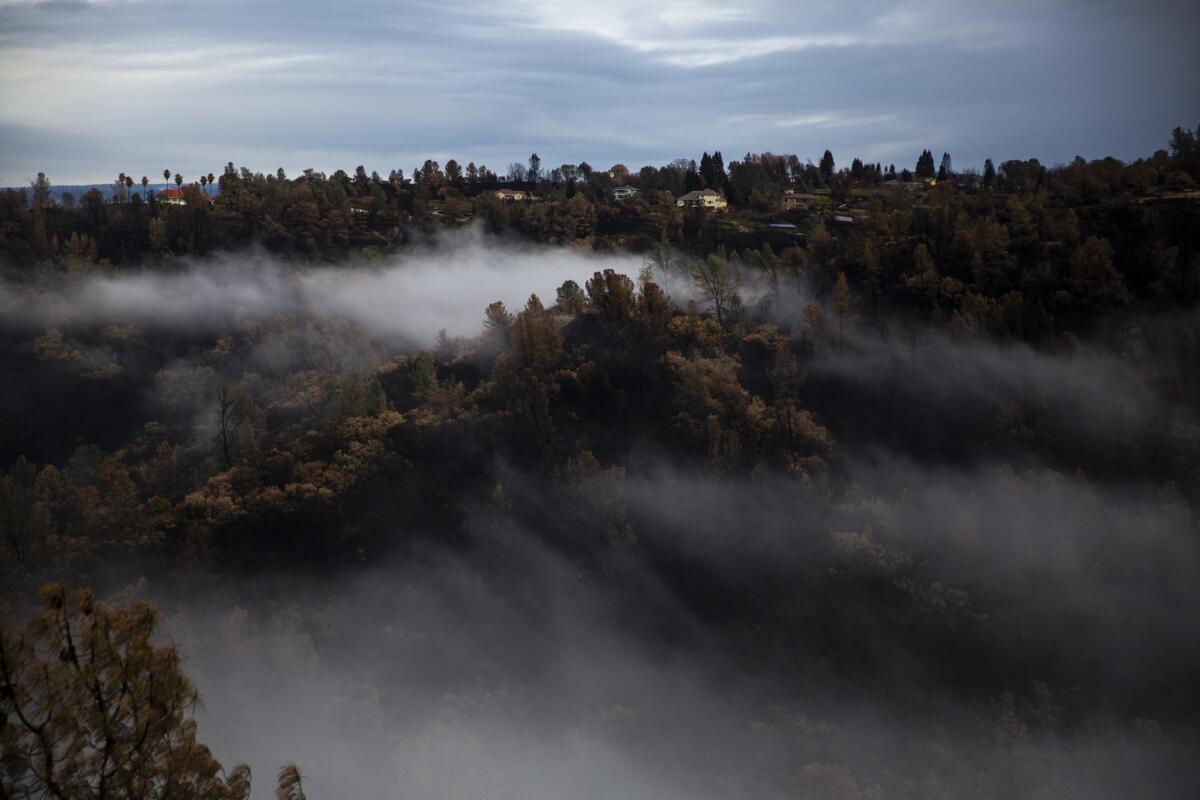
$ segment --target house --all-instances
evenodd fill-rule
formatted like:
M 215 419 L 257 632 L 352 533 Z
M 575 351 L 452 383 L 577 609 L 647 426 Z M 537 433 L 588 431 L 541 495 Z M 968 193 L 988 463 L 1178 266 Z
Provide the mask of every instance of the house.
M 638 196 L 640 193 L 639 189 L 631 186 L 622 186 L 614 189 L 613 192 L 613 198 L 617 200 L 622 200 Z
M 504 188 L 495 191 L 495 197 L 501 201 L 512 202 L 521 201 L 527 198 L 526 192 L 520 190 Z
M 797 208 L 807 208 L 812 206 L 814 202 L 818 199 L 817 195 L 806 193 L 797 192 L 793 189 L 785 189 L 781 201 L 781 209 L 785 211 Z
M 158 203 L 169 205 L 184 206 L 188 205 L 187 195 L 188 189 L 194 189 L 210 204 L 214 203 L 214 198 L 194 183 L 187 187 L 173 188 L 164 189 L 154 194 L 154 197 Z
M 183 206 L 187 205 L 187 200 L 185 194 L 185 190 L 181 188 L 170 188 L 159 191 L 155 195 L 156 202 L 164 204 Z
M 720 193 L 708 189 L 689 192 L 677 198 L 676 203 L 677 207 L 706 208 L 716 211 L 725 211 L 728 205 L 727 201 Z

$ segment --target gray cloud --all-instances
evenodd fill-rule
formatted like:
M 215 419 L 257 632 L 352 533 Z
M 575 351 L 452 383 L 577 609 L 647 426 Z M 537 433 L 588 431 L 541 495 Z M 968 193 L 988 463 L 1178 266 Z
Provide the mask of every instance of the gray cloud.
M 1193 4 L 1106 2 L 858 2 L 820 8 L 762 1 L 731 8 L 708 0 L 676 0 L 667 4 L 514 2 L 502 7 L 489 3 L 185 3 L 0 3 L 1 182 L 19 184 L 41 169 L 57 182 L 100 180 L 119 171 L 155 174 L 168 165 L 187 176 L 230 161 L 257 169 L 411 168 L 425 158 L 472 160 L 498 167 L 537 151 L 548 165 L 570 161 L 654 163 L 719 147 L 729 157 L 767 148 L 815 159 L 829 146 L 842 162 L 854 156 L 906 165 L 923 147 L 953 151 L 957 164 L 1035 155 L 1053 163 L 1076 155 L 1133 158 L 1159 148 L 1174 125 L 1195 124 L 1200 106 L 1178 64 L 1186 62 L 1200 13 Z

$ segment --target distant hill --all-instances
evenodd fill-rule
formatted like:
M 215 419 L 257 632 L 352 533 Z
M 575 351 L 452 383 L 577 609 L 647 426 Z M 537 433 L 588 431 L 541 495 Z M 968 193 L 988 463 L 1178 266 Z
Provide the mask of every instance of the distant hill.
M 114 185 L 110 183 L 105 184 L 96 183 L 75 185 L 61 184 L 52 184 L 50 192 L 56 202 L 62 202 L 64 194 L 70 194 L 76 201 L 90 190 L 97 189 L 103 194 L 106 199 L 111 199 L 114 192 Z M 150 183 L 147 187 L 149 191 L 156 193 L 168 188 L 174 188 L 174 183 Z M 1 191 L 8 189 L 30 189 L 26 184 L 22 186 L 4 187 Z M 140 183 L 135 183 L 132 191 L 141 194 L 142 190 Z M 205 190 L 215 196 L 217 188 Z

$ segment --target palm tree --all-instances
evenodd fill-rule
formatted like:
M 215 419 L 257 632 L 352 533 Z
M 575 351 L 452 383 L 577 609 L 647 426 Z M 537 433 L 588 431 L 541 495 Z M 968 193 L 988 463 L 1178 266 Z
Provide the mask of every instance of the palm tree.
M 124 187 L 126 178 L 125 173 L 121 172 L 118 177 L 117 184 L 118 189 L 114 194 L 114 203 L 119 203 L 120 199 L 121 191 Z
M 207 177 L 208 177 L 208 182 L 210 189 L 214 185 L 215 179 L 214 174 L 210 172 Z
M 199 180 L 203 191 L 207 196 L 206 186 L 207 187 L 208 180 L 206 175 L 201 175 Z
M 275 793 L 278 800 L 305 800 L 306 796 L 302 788 L 303 777 L 295 762 L 289 762 L 279 769 L 277 777 L 277 788 Z
M 179 173 L 174 174 L 174 181 L 177 187 L 181 187 L 183 180 L 183 176 Z
M 148 200 L 148 184 L 149 180 L 147 176 L 142 176 L 140 182 L 143 187 L 143 200 Z
M 171 176 L 171 171 L 168 169 L 164 169 L 163 174 L 164 180 L 164 184 L 169 183 Z
M 132 197 L 132 188 L 134 181 L 131 176 L 126 175 L 124 179 L 124 183 L 126 187 L 130 202 Z

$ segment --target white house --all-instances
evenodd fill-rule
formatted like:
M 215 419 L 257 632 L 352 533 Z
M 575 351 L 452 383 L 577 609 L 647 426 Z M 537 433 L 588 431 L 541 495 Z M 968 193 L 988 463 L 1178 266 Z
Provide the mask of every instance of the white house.
M 693 207 L 706 208 L 717 211 L 723 211 L 727 209 L 728 203 L 721 194 L 712 190 L 705 189 L 691 192 L 677 198 L 675 203 L 679 207 Z
M 183 206 L 187 204 L 185 193 L 182 188 L 167 188 L 156 193 L 155 198 L 157 202 L 162 204 Z

